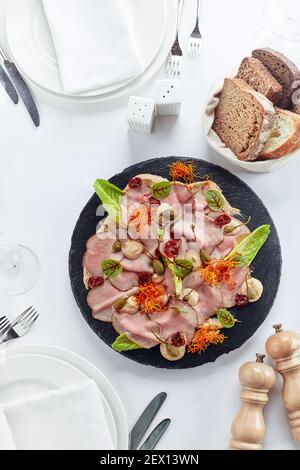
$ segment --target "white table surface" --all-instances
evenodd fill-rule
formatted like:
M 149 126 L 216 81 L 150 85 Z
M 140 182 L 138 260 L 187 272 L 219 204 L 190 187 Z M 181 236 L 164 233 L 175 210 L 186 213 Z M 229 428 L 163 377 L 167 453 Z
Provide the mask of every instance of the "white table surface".
M 125 120 L 128 97 L 104 104 L 69 104 L 53 98 L 35 89 L 41 113 L 41 127 L 36 131 L 21 105 L 14 107 L 0 86 L 0 229 L 24 244 L 33 248 L 40 260 L 42 273 L 39 283 L 30 293 L 14 298 L 1 297 L 0 309 L 13 316 L 32 303 L 39 309 L 41 316 L 35 328 L 16 344 L 45 344 L 61 346 L 76 352 L 88 359 L 107 375 L 119 393 L 127 412 L 130 427 L 153 396 L 164 389 L 169 397 L 155 422 L 169 416 L 173 422 L 159 445 L 159 449 L 225 449 L 228 443 L 231 422 L 239 407 L 239 386 L 237 374 L 241 364 L 254 358 L 256 352 L 263 352 L 265 340 L 272 332 L 272 324 L 281 321 L 288 328 L 300 331 L 299 293 L 299 188 L 300 154 L 296 155 L 289 165 L 274 174 L 254 175 L 241 172 L 231 167 L 207 147 L 201 128 L 201 112 L 213 81 L 224 74 L 253 48 L 256 37 L 263 24 L 262 0 L 252 0 L 251 7 L 238 0 L 203 0 L 202 26 L 204 42 L 200 64 L 185 62 L 183 76 L 183 106 L 179 119 L 161 118 L 156 121 L 154 133 L 149 136 L 129 134 Z M 68 274 L 68 256 L 71 235 L 79 213 L 93 192 L 92 184 L 96 177 L 108 178 L 129 165 L 153 157 L 171 155 L 200 157 L 229 169 L 252 187 L 263 200 L 273 216 L 281 239 L 284 264 L 280 291 L 271 314 L 256 334 L 243 347 L 211 364 L 190 370 L 176 371 L 159 370 L 134 363 L 111 350 L 97 338 L 82 318 L 71 292 Z M 266 408 L 267 432 L 265 442 L 266 449 L 294 449 L 286 416 L 280 396 L 281 381 L 278 377 L 276 389 L 271 392 L 271 402 Z M 194 0 L 186 0 L 183 21 L 183 46 L 194 22 Z M 154 79 L 135 93 L 152 98 L 154 91 Z M 4 10 L 7 0 L 0 0 L 1 39 L 4 35 Z M 163 77 L 163 69 L 157 76 Z

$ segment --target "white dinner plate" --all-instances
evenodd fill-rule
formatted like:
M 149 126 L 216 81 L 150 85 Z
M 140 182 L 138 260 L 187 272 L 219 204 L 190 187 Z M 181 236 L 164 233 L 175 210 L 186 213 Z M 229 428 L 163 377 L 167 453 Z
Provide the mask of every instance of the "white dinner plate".
M 134 26 L 135 35 L 142 54 L 142 59 L 146 68 L 144 73 L 137 78 L 121 82 L 82 94 L 71 95 L 65 94 L 62 85 L 53 42 L 46 18 L 40 0 L 9 0 L 6 18 L 6 28 L 7 44 L 12 58 L 24 75 L 38 86 L 51 93 L 67 99 L 90 101 L 113 97 L 121 92 L 127 92 L 129 87 L 133 88 L 149 79 L 159 68 L 165 60 L 174 39 L 176 24 L 176 3 L 168 0 L 128 0 L 128 17 Z
M 89 378 L 95 380 L 101 393 L 108 425 L 110 430 L 115 449 L 122 450 L 128 449 L 128 426 L 125 411 L 117 394 L 113 387 L 103 374 L 94 366 L 86 360 L 72 352 L 52 346 L 26 345 L 25 346 L 7 347 L 5 361 L 0 364 L 0 403 L 20 398 L 42 392 L 59 388 L 81 382 Z

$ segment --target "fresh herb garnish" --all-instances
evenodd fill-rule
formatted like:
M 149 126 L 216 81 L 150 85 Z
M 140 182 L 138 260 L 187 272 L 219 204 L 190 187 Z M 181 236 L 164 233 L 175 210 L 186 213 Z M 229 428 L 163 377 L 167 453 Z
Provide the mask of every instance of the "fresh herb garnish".
M 219 212 L 223 209 L 225 204 L 225 200 L 223 196 L 220 191 L 216 190 L 209 190 L 205 192 L 205 198 L 208 204 L 210 209 L 215 212 Z
M 94 184 L 94 188 L 102 203 L 105 209 L 112 218 L 117 222 L 119 222 L 121 217 L 120 202 L 123 195 L 123 191 L 118 188 L 118 187 L 107 181 L 102 179 L 97 179 Z
M 193 270 L 193 265 L 191 261 L 183 259 L 176 258 L 174 261 L 175 266 L 174 267 L 174 271 L 176 275 L 180 278 L 184 278 L 190 274 Z
M 239 244 L 235 247 L 232 251 L 225 259 L 233 259 L 237 262 L 237 267 L 250 266 L 253 261 L 260 250 L 267 240 L 269 236 L 270 232 L 270 225 L 263 225 L 250 234 Z
M 121 264 L 116 260 L 112 259 L 106 259 L 102 261 L 101 266 L 102 271 L 103 271 L 108 278 L 113 278 L 120 274 L 123 270 L 123 268 Z
M 218 309 L 216 312 L 217 317 L 219 321 L 223 327 L 229 329 L 234 327 L 237 321 L 233 315 L 228 310 L 224 309 Z
M 151 195 L 156 199 L 160 200 L 168 197 L 171 191 L 171 183 L 167 181 L 162 181 L 164 182 L 157 183 L 151 186 Z
M 120 352 L 141 349 L 141 347 L 137 344 L 130 340 L 126 335 L 127 334 L 121 334 L 115 341 L 111 346 L 115 351 Z

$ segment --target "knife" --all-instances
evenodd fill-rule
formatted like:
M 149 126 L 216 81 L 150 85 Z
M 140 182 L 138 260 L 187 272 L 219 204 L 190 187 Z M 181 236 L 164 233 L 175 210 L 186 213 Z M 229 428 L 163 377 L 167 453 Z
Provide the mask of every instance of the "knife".
M 18 70 L 15 64 L 9 61 L 1 47 L 0 48 L 0 55 L 3 57 L 4 65 L 18 92 L 30 116 L 36 127 L 40 125 L 39 113 L 31 92 L 28 86 Z
M 166 419 L 157 425 L 157 426 L 151 433 L 149 436 L 140 448 L 139 450 L 141 450 L 146 451 L 155 449 L 156 446 L 159 441 L 164 434 L 171 422 L 171 420 L 170 419 Z
M 7 74 L 3 68 L 1 64 L 0 65 L 0 81 L 4 88 L 7 93 L 13 102 L 16 104 L 18 103 L 18 95 L 14 86 L 12 82 Z
M 139 444 L 142 438 L 148 429 L 150 425 L 160 409 L 165 400 L 167 396 L 166 392 L 162 392 L 155 397 L 146 408 L 134 426 L 129 436 L 129 450 L 137 450 Z

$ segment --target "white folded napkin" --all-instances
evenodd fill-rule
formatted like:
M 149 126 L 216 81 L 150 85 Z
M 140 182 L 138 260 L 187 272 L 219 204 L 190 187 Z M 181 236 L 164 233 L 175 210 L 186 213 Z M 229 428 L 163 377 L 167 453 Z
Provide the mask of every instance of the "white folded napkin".
M 7 403 L 0 406 L 0 450 L 113 450 L 112 439 L 108 428 L 100 392 L 95 382 L 90 379 L 79 384 L 43 393 L 27 398 Z
M 49 25 L 55 47 L 63 86 L 66 93 L 74 94 L 95 89 L 138 76 L 143 72 L 143 67 L 134 38 L 134 34 L 129 23 L 126 18 L 126 8 L 127 0 L 41 0 Z

